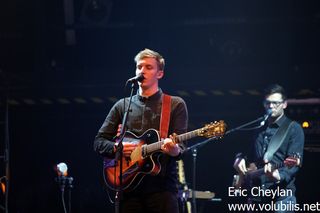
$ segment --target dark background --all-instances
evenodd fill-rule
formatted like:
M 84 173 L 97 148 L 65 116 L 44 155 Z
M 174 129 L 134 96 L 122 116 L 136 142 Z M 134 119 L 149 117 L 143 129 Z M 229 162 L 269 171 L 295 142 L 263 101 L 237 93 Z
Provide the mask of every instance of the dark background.
M 93 150 L 93 140 L 111 106 L 118 99 L 129 94 L 124 88 L 125 81 L 136 74 L 133 58 L 137 52 L 147 47 L 158 51 L 166 58 L 165 78 L 159 83 L 165 92 L 183 97 L 188 105 L 190 121 L 189 130 L 196 129 L 211 121 L 224 119 L 230 129 L 263 115 L 261 91 L 269 84 L 278 83 L 286 87 L 290 99 L 319 98 L 320 92 L 318 72 L 320 67 L 319 53 L 320 45 L 320 1 L 217 1 L 213 0 L 199 1 L 167 1 L 77 0 L 43 1 L 1 0 L 0 5 L 0 84 L 1 93 L 0 156 L 4 154 L 5 126 L 5 101 L 8 97 L 10 157 L 10 212 L 63 212 L 54 167 L 59 162 L 67 163 L 70 175 L 75 178 L 72 199 L 73 212 L 107 212 L 113 210 L 113 205 L 109 203 L 102 177 L 102 160 Z M 222 198 L 222 202 L 198 201 L 198 212 L 226 211 L 227 203 L 236 202 L 226 194 L 234 173 L 232 166 L 235 154 L 240 151 L 247 151 L 252 143 L 252 132 L 234 132 L 220 140 L 211 142 L 198 150 L 196 182 L 198 190 L 207 190 L 215 192 L 217 198 Z M 306 120 L 311 122 L 310 128 L 306 130 L 306 147 L 304 165 L 298 176 L 298 203 L 314 203 L 319 200 L 318 186 L 319 136 L 319 103 L 313 104 L 289 104 L 288 116 L 301 122 Z M 190 153 L 185 156 L 186 180 L 192 184 L 192 157 Z M 1 158 L 0 175 L 5 175 L 5 167 Z M 191 145 L 204 139 L 190 140 Z M 4 199 L 1 193 L 0 198 L 2 204 Z

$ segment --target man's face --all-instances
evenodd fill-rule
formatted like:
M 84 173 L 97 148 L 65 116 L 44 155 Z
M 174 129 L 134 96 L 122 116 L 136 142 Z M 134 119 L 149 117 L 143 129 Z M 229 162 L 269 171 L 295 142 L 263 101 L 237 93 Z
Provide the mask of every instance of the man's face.
M 142 74 L 144 76 L 144 80 L 141 82 L 139 82 L 140 87 L 146 89 L 147 89 L 153 86 L 158 85 L 158 80 L 162 78 L 163 76 L 163 71 L 161 70 L 159 70 L 158 65 L 156 59 L 152 58 L 144 58 L 140 60 L 139 60 L 136 65 L 136 75 Z
M 283 95 L 279 93 L 275 93 L 267 96 L 266 97 L 264 101 L 264 106 L 266 110 L 271 109 L 272 111 L 271 117 L 273 118 L 277 118 L 283 115 L 284 114 L 284 110 L 287 106 L 287 102 L 283 100 L 282 96 Z

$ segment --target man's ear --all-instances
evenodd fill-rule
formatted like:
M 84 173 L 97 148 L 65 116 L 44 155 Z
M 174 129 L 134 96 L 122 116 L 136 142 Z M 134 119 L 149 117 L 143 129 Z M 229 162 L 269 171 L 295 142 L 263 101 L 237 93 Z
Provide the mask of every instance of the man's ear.
M 164 71 L 163 70 L 159 70 L 157 73 L 157 78 L 159 79 L 163 78 L 164 74 Z
M 283 109 L 286 109 L 287 107 L 287 101 L 284 101 L 283 105 Z

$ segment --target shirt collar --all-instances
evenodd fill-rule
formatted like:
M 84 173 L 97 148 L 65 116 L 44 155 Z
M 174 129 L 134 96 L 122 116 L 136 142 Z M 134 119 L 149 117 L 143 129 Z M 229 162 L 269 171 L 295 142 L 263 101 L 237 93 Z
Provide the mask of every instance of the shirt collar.
M 274 123 L 273 122 L 272 126 L 275 125 L 279 127 L 282 125 L 287 118 L 284 113 L 283 116 L 279 117 L 281 118 L 279 119 Z
M 152 95 L 148 97 L 144 97 L 139 94 L 139 91 L 137 91 L 137 95 L 139 100 L 143 102 L 148 101 L 146 100 L 151 101 L 152 101 L 160 99 L 163 93 L 160 87 L 159 90 L 155 93 Z

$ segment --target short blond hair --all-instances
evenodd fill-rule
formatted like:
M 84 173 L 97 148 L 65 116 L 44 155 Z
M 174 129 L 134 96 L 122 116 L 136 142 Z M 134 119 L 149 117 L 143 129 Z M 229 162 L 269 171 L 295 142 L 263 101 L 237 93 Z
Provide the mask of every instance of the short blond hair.
M 156 59 L 158 66 L 159 70 L 164 70 L 165 62 L 164 58 L 157 52 L 150 49 L 145 48 L 145 49 L 141 51 L 135 56 L 134 60 L 136 63 L 140 60 L 146 58 L 152 58 Z

